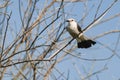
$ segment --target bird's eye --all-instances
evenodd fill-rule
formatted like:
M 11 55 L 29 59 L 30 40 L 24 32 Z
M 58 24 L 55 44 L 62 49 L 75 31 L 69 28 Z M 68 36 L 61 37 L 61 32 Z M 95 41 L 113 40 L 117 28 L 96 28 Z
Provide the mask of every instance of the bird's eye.
M 72 19 L 71 21 L 73 21 Z

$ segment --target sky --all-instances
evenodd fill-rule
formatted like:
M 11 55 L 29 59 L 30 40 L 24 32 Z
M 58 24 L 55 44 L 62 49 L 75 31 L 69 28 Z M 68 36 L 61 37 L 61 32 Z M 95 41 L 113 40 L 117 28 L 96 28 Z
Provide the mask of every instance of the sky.
M 106 46 L 107 46 L 111 49 L 112 49 L 113 51 L 116 46 L 116 42 L 118 45 L 115 51 L 115 52 L 120 56 L 120 39 L 118 43 L 117 42 L 120 33 L 111 33 L 113 34 L 109 34 L 96 39 L 94 40 L 98 43 L 96 45 L 88 49 L 77 49 L 77 48 L 72 52 L 69 54 L 73 54 L 77 56 L 80 56 L 81 58 L 75 58 L 77 57 L 71 55 L 67 55 L 62 61 L 55 66 L 55 68 L 61 71 L 62 74 L 63 72 L 65 76 L 69 75 L 69 79 L 70 80 L 80 80 L 81 76 L 84 77 L 87 75 L 85 74 L 97 72 L 101 70 L 105 67 L 108 68 L 100 72 L 95 75 L 91 76 L 89 80 L 97 80 L 97 78 L 99 78 L 98 80 L 119 80 L 120 78 L 120 69 L 119 71 L 120 65 L 120 57 L 118 57 L 118 56 L 114 55 L 112 58 L 105 60 L 100 60 L 94 61 L 80 59 L 83 58 L 86 59 L 104 59 L 110 57 L 113 53 L 112 51 L 105 47 Z M 71 18 L 74 18 L 79 24 L 82 28 L 83 29 L 93 21 L 98 6 L 101 0 L 90 0 L 86 2 L 67 3 L 63 3 L 65 4 L 64 10 L 65 14 L 66 12 L 65 19 Z M 100 23 L 102 24 L 97 25 L 90 29 L 86 32 L 85 33 L 86 36 L 92 39 L 101 34 L 112 30 L 120 30 L 120 16 L 106 22 Z M 14 20 L 9 23 L 12 24 L 14 31 L 18 32 L 21 26 L 18 7 L 18 1 L 20 0 L 11 0 L 12 3 L 8 9 L 8 13 L 10 13 L 12 10 L 12 18 Z M 118 0 L 118 1 L 103 18 L 101 21 L 111 17 L 111 16 L 115 16 L 113 15 L 120 13 L 120 8 L 119 10 L 120 4 L 120 0 Z M 109 6 L 114 0 L 103 0 L 103 1 L 99 10 L 98 13 L 97 17 L 101 15 Z M 40 11 L 43 5 L 41 4 L 42 5 L 37 4 L 38 11 Z M 58 72 L 54 69 L 52 73 L 59 76 Z M 53 5 L 55 6 L 53 7 L 58 8 L 60 3 L 59 2 Z M 81 20 L 83 16 L 86 12 L 87 14 L 83 22 Z M 75 40 L 67 47 L 74 45 L 75 44 L 76 46 L 76 42 Z M 70 37 L 70 36 L 66 31 L 65 37 Z M 63 18 L 62 18 L 58 20 L 61 22 L 64 22 Z M 58 80 L 64 80 L 64 78 L 62 77 Z M 65 50 L 69 50 L 69 48 L 65 48 Z M 25 2 L 23 6 L 27 5 L 26 4 Z M 58 25 L 56 21 L 55 25 Z M 11 41 L 9 41 L 5 44 L 7 44 Z M 64 52 L 59 53 L 62 54 L 64 54 Z M 52 8 L 50 12 L 52 13 Z M 48 15 L 49 17 L 49 13 L 47 13 Z M 45 23 L 49 23 L 49 20 L 48 22 Z M 65 25 L 67 25 L 66 22 Z M 71 38 L 68 40 L 69 41 Z M 45 34 L 44 32 L 43 34 Z M 11 36 L 10 38 L 12 38 Z M 7 80 L 9 80 L 8 78 Z M 69 74 L 68 73 L 69 71 Z

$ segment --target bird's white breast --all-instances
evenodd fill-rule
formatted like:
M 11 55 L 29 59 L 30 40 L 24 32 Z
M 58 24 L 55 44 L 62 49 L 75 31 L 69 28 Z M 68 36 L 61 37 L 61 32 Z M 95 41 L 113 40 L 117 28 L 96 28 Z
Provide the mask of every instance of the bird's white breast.
M 67 29 L 69 33 L 75 33 L 76 35 L 79 34 L 78 28 L 77 27 L 77 23 L 76 22 L 72 22 L 68 24 Z

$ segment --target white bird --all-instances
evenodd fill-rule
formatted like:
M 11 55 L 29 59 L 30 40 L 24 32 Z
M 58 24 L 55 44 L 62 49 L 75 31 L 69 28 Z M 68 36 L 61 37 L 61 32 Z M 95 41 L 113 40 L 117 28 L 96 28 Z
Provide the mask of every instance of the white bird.
M 81 27 L 79 26 L 75 20 L 71 18 L 72 19 L 65 20 L 68 22 L 68 26 L 66 28 L 69 33 L 73 38 L 77 40 L 77 44 L 78 48 L 88 48 L 95 44 L 96 44 L 96 42 L 90 39 L 89 39 L 83 35 L 79 36 L 80 33 L 82 33 Z

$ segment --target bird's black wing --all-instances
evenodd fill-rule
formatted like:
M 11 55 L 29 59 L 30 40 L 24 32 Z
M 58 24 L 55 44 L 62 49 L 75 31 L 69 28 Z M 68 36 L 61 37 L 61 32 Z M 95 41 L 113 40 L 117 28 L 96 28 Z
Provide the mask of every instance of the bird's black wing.
M 77 23 L 77 28 L 80 33 L 82 32 L 81 28 Z

